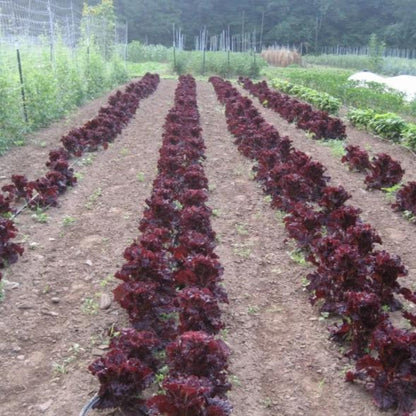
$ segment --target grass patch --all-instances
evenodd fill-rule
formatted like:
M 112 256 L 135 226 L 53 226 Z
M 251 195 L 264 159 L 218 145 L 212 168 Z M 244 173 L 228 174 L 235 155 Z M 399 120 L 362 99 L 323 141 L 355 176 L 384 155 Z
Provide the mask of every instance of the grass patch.
M 344 145 L 345 145 L 345 141 L 341 140 L 326 140 L 324 141 L 320 141 L 319 143 L 326 147 L 330 148 L 331 152 L 334 156 L 338 158 L 342 158 L 345 154 L 346 153 Z
M 170 67 L 170 63 L 165 63 L 155 62 L 145 62 L 139 63 L 131 62 L 127 62 L 127 70 L 129 77 L 134 78 L 140 77 L 144 76 L 147 72 L 158 73 L 162 77 L 165 75 L 171 75 Z

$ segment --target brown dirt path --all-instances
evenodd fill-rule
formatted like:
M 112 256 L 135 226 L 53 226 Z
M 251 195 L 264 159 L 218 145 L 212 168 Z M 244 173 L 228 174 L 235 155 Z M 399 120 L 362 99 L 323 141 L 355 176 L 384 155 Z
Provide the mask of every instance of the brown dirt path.
M 224 282 L 230 298 L 230 304 L 226 309 L 225 321 L 228 328 L 227 340 L 233 352 L 231 366 L 235 381 L 231 397 L 235 416 L 312 416 L 377 415 L 386 414 L 379 411 L 372 405 L 370 396 L 361 388 L 344 382 L 343 372 L 349 365 L 335 345 L 327 339 L 326 323 L 319 320 L 317 313 L 310 305 L 302 286 L 302 280 L 309 270 L 290 259 L 291 246 L 285 243 L 286 235 L 281 221 L 265 201 L 263 193 L 257 184 L 250 180 L 251 163 L 238 152 L 226 127 L 223 108 L 218 104 L 214 91 L 208 83 L 198 82 L 198 96 L 203 132 L 207 147 L 205 169 L 210 185 L 214 189 L 210 196 L 209 204 L 220 213 L 213 221 L 213 227 L 219 235 L 219 244 L 216 251 L 225 268 Z
M 112 324 L 123 325 L 127 317 L 116 304 L 103 311 L 97 308 L 101 293 L 110 294 L 116 282 L 110 278 L 122 263 L 123 250 L 138 233 L 137 228 L 155 176 L 164 118 L 172 105 L 175 81 L 162 80 L 157 92 L 142 102 L 136 116 L 124 132 L 107 151 L 97 152 L 77 170 L 84 176 L 76 187 L 60 199 L 61 208 L 48 210 L 48 224 L 36 223 L 29 213 L 19 217 L 20 237 L 27 249 L 24 258 L 8 270 L 5 277 L 8 281 L 5 300 L 0 305 L 0 416 L 15 416 L 22 413 L 28 416 L 77 416 L 83 404 L 97 389 L 98 384 L 86 368 L 96 354 L 102 354 L 108 340 L 107 331 Z M 379 412 L 361 387 L 344 383 L 342 373 L 348 364 L 335 345 L 327 339 L 326 322 L 320 321 L 303 290 L 302 280 L 309 270 L 290 259 L 291 246 L 285 242 L 286 236 L 280 219 L 264 200 L 262 191 L 250 177 L 251 163 L 238 153 L 226 128 L 223 111 L 210 84 L 198 81 L 198 99 L 204 138 L 207 146 L 205 168 L 211 187 L 209 205 L 216 210 L 213 226 L 219 241 L 217 252 L 225 269 L 224 281 L 231 303 L 225 307 L 226 339 L 233 351 L 231 365 L 234 388 L 230 396 L 236 416 L 372 416 L 393 414 Z M 33 148 L 18 148 L 20 161 Z M 93 413 L 121 416 L 115 411 Z M 299 142 L 307 140 L 299 135 Z
M 409 274 L 406 278 L 406 283 L 411 289 L 416 290 L 416 241 L 415 226 L 404 219 L 400 213 L 394 212 L 391 208 L 391 203 L 382 191 L 366 191 L 364 181 L 365 175 L 349 171 L 346 165 L 342 164 L 339 158 L 334 156 L 330 148 L 325 146 L 321 142 L 312 140 L 307 138 L 305 132 L 288 123 L 274 111 L 262 107 L 257 98 L 250 96 L 254 104 L 260 111 L 264 118 L 276 128 L 281 136 L 289 136 L 296 148 L 303 151 L 324 165 L 327 169 L 327 173 L 331 178 L 330 184 L 334 186 L 342 185 L 352 196 L 348 203 L 362 210 L 362 218 L 376 229 L 381 237 L 383 242 L 382 248 L 393 254 L 399 255 L 409 270 Z M 391 143 L 382 141 L 363 131 L 358 130 L 350 126 L 347 132 L 348 138 L 345 143 L 358 144 L 363 148 L 372 148 L 371 153 L 387 152 L 393 159 L 398 160 L 406 170 L 404 181 L 416 180 L 416 166 L 414 157 L 405 149 Z M 239 89 L 242 94 L 248 96 L 247 90 Z
M 101 293 L 110 294 L 116 282 L 110 278 L 121 264 L 123 251 L 138 234 L 137 226 L 144 208 L 144 200 L 149 197 L 156 171 L 164 119 L 173 102 L 173 93 L 177 82 L 165 80 L 153 95 L 142 101 L 139 109 L 129 125 L 108 150 L 95 153 L 92 162 L 79 170 L 84 176 L 76 187 L 60 198 L 60 208 L 47 211 L 49 218 L 48 224 L 35 223 L 30 212 L 19 217 L 19 227 L 26 251 L 23 259 L 6 271 L 5 279 L 16 283 L 19 287 L 6 290 L 6 299 L 0 305 L 0 399 L 2 416 L 15 416 L 23 413 L 28 416 L 77 416 L 82 407 L 98 386 L 96 379 L 88 373 L 87 368 L 97 354 L 101 354 L 108 340 L 107 331 L 113 323 L 121 325 L 126 318 L 117 304 L 106 310 L 97 308 Z

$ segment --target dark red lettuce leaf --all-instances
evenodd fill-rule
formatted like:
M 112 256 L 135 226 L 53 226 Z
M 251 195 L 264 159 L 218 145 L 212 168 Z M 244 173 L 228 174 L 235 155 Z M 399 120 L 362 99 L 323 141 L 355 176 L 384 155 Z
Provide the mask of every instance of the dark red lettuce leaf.
M 382 409 L 397 408 L 400 413 L 411 412 L 414 408 L 416 397 L 416 333 L 393 327 L 391 323 L 387 322 L 382 322 L 373 333 L 370 348 L 373 351 L 377 351 L 377 358 L 367 354 L 357 362 L 356 369 L 351 378 L 364 379 L 368 381 L 367 385 L 372 393 L 375 404 Z
M 220 329 L 224 328 L 224 324 L 221 320 L 221 311 L 219 307 L 217 299 L 208 288 L 200 289 L 196 287 L 189 287 L 179 292 L 177 301 L 178 305 L 180 322 L 179 329 L 181 333 L 189 331 L 203 331 L 210 334 L 214 334 L 218 333 Z
M 125 407 L 130 408 L 134 407 L 141 408 L 144 403 L 144 399 L 140 398 L 142 391 L 151 384 L 154 374 L 152 370 L 136 358 L 128 358 L 126 354 L 122 351 L 117 349 L 111 349 L 105 356 L 100 358 L 95 361 L 88 367 L 92 374 L 97 376 L 100 382 L 100 389 L 98 393 L 100 400 L 94 407 L 101 409 L 108 408 Z
M 18 244 L 12 243 L 10 240 L 16 237 L 18 231 L 14 224 L 11 220 L 0 217 L 0 269 L 5 267 L 10 264 L 17 262 L 19 255 L 21 256 L 23 254 L 24 250 L 22 246 Z
M 367 152 L 363 150 L 358 146 L 350 145 L 345 147 L 346 153 L 341 160 L 342 163 L 347 163 L 350 170 L 361 172 L 365 172 L 370 170 L 371 166 L 369 157 Z
M 392 207 L 400 211 L 409 211 L 412 215 L 416 216 L 416 182 L 412 181 L 414 182 L 409 182 L 405 185 L 400 188 L 396 195 L 396 202 Z
M 206 416 L 206 410 L 209 405 L 208 399 L 212 394 L 212 386 L 209 380 L 205 378 L 199 378 L 195 376 L 181 376 L 177 377 L 168 377 L 162 384 L 165 394 L 155 396 L 147 401 L 147 405 L 149 410 L 149 415 L 178 416 Z
M 154 332 L 146 331 L 139 331 L 133 328 L 126 328 L 121 330 L 120 334 L 117 336 L 112 338 L 110 342 L 109 348 L 123 351 L 127 358 L 136 358 L 153 370 L 156 371 L 160 365 L 160 359 L 156 358 L 156 354 L 160 349 L 161 345 L 161 341 Z
M 399 163 L 391 158 L 390 156 L 384 153 L 376 155 L 373 159 L 371 165 L 371 171 L 369 175 L 365 177 L 365 182 L 369 189 L 375 189 L 388 188 L 398 184 L 401 180 L 403 176 L 404 172 Z

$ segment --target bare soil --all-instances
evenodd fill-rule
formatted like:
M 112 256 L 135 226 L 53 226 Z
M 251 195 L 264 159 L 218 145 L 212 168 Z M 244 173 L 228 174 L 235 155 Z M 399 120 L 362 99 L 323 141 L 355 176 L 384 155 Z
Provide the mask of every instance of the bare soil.
M 48 210 L 48 223 L 40 223 L 27 211 L 18 218 L 19 240 L 26 246 L 23 258 L 6 271 L 6 296 L 0 307 L 0 412 L 2 416 L 26 415 L 77 416 L 85 403 L 97 390 L 97 381 L 87 370 L 88 363 L 105 351 L 109 327 L 126 325 L 126 316 L 116 303 L 103 310 L 98 306 L 118 283 L 111 277 L 123 263 L 122 252 L 138 234 L 137 228 L 156 173 L 164 119 L 173 102 L 175 80 L 162 80 L 155 94 L 142 101 L 134 119 L 107 151 L 100 151 L 85 158 L 75 168 L 82 176 L 77 186 L 62 197 L 59 208 Z M 225 269 L 224 280 L 231 303 L 223 308 L 227 329 L 225 337 L 233 352 L 230 367 L 233 389 L 230 395 L 235 416 L 308 416 L 387 415 L 395 412 L 381 412 L 373 406 L 371 398 L 362 387 L 345 383 L 343 374 L 350 364 L 332 341 L 328 340 L 327 324 L 310 305 L 302 284 L 304 277 L 312 270 L 292 260 L 289 254 L 292 248 L 281 221 L 265 200 L 260 188 L 251 178 L 251 163 L 239 154 L 227 129 L 223 111 L 210 84 L 200 81 L 198 85 L 198 101 L 206 147 L 205 169 L 210 185 L 210 205 L 214 210 L 213 226 L 218 235 L 217 253 Z M 349 172 L 327 147 L 306 138 L 305 134 L 267 109 L 261 109 L 267 120 L 275 125 L 282 135 L 289 135 L 296 146 L 327 166 L 333 184 L 342 184 L 353 196 L 351 203 L 363 209 L 363 216 L 380 232 L 386 249 L 400 255 L 410 270 L 409 282 L 413 281 L 416 270 L 414 227 L 391 210 L 382 193 L 365 191 L 364 176 Z M 71 125 L 61 122 L 33 136 L 33 142 L 0 158 L 0 174 L 5 184 L 12 173 L 26 173 L 32 178 L 41 173 L 49 149 L 57 147 L 61 136 L 72 126 L 79 126 L 97 113 L 99 106 L 106 101 L 105 96 L 72 116 Z M 406 169 L 406 179 L 415 179 L 414 157 L 401 148 L 377 140 L 364 132 L 348 128 L 349 142 L 371 147 L 374 153 L 384 151 L 400 161 Z M 117 410 L 91 414 L 119 415 Z

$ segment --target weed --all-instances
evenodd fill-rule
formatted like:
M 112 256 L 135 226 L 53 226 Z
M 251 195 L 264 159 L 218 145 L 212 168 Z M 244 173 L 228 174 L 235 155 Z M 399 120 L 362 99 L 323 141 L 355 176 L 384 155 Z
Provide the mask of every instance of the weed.
M 350 364 L 347 364 L 342 368 L 341 373 L 341 374 L 344 378 L 349 371 L 354 371 L 355 369 L 355 367 L 354 366 Z M 340 347 L 340 353 L 343 355 L 345 355 L 345 347 Z
M 30 242 L 28 246 L 30 250 L 35 250 L 38 246 L 39 244 L 35 242 Z
M 74 355 L 76 356 L 80 354 L 80 353 L 86 351 L 77 343 L 73 343 L 71 347 L 68 350 L 68 352 L 70 352 Z
M 261 211 L 257 211 L 255 215 L 254 214 L 254 218 L 257 220 L 259 220 L 263 217 L 263 213 Z
M 7 213 L 2 213 L 0 216 L 0 218 L 11 219 L 13 216 L 14 215 L 10 212 L 5 212 Z M 16 223 L 16 220 L 15 221 Z
M 283 221 L 287 214 L 286 212 L 279 210 L 278 209 L 275 213 L 275 215 L 276 219 L 280 222 L 284 222 Z
M 119 330 L 118 332 L 117 330 L 114 323 L 110 326 L 108 333 L 109 333 L 109 337 L 110 339 L 116 337 L 118 337 L 120 334 Z
M 46 284 L 42 292 L 44 294 L 48 294 L 50 292 L 51 288 L 49 284 Z
M 98 199 L 98 198 L 102 196 L 102 191 L 101 187 L 98 187 L 88 198 L 87 202 L 85 205 L 86 208 L 90 210 L 91 210 L 93 206 L 96 202 Z
M 249 232 L 245 226 L 245 224 L 236 224 L 235 226 L 236 230 L 239 235 L 248 235 L 249 233 Z
M 161 367 L 155 376 L 155 381 L 158 386 L 159 390 L 162 390 L 162 384 L 167 375 L 169 371 L 169 368 L 166 364 L 165 366 Z
M 110 274 L 108 275 L 103 279 L 99 283 L 102 288 L 105 288 L 108 284 L 112 282 L 113 278 L 113 276 L 114 275 Z
M 260 312 L 260 308 L 257 306 L 249 306 L 247 310 L 247 313 L 251 315 L 254 315 Z
M 38 207 L 35 212 L 31 217 L 33 219 L 37 222 L 40 223 L 47 223 L 49 219 L 49 216 L 45 213 L 43 209 Z
M 215 240 L 216 244 L 218 245 L 222 243 L 222 236 L 219 232 L 217 235 L 216 233 Z
M 267 311 L 264 312 L 271 313 L 279 313 L 283 311 L 283 309 L 281 307 L 274 305 L 273 306 L 265 310 Z
M 291 260 L 302 266 L 307 266 L 308 264 L 308 263 L 302 250 L 296 248 L 289 253 Z
M 175 322 L 179 322 L 179 313 L 177 312 L 173 312 L 169 313 L 161 313 L 159 316 L 160 319 L 164 322 L 166 322 L 170 320 L 174 320 Z
M 221 215 L 221 211 L 218 209 L 213 209 L 212 212 L 212 216 L 216 218 L 220 216 Z
M 271 203 L 272 201 L 272 196 L 268 195 L 267 195 L 263 198 L 266 203 Z
M 327 320 L 329 316 L 329 312 L 321 312 L 320 314 L 319 321 L 323 321 Z
M 60 364 L 60 363 L 54 362 L 52 363 L 53 369 L 53 371 L 57 376 L 67 374 L 68 370 L 67 365 L 68 363 L 65 362 L 65 359 L 64 362 Z
M 78 179 L 76 180 L 80 180 L 84 178 L 84 175 L 80 172 L 76 172 L 75 174 L 74 172 L 74 177 Z
M 238 167 L 233 170 L 233 175 L 237 176 L 241 176 L 243 175 L 243 171 L 242 167 Z
M 85 166 L 89 166 L 93 163 L 95 156 L 90 154 L 86 156 L 81 159 L 81 164 Z
M 129 149 L 123 147 L 120 151 L 119 153 L 121 156 L 125 156 L 129 155 L 130 151 L 129 153 Z
M 4 282 L 2 281 L 0 281 L 0 302 L 3 302 L 5 298 L 5 291 Z
M 416 222 L 416 218 L 412 212 L 408 210 L 404 210 L 402 214 L 404 218 L 408 221 L 412 223 L 414 223 Z
M 382 311 L 386 313 L 390 312 L 390 306 L 388 305 L 383 305 L 382 307 Z
M 183 209 L 183 205 L 180 201 L 176 200 L 175 201 L 174 199 L 173 204 L 176 210 L 181 210 Z
M 68 365 L 75 361 L 80 353 L 86 351 L 77 343 L 73 343 L 71 347 L 67 350 L 72 354 L 61 362 L 63 363 L 53 362 L 53 365 L 52 363 L 54 373 L 59 376 L 59 375 L 63 375 L 68 373 Z
M 166 361 L 166 350 L 159 350 L 154 353 L 155 359 L 159 361 Z
M 136 179 L 140 182 L 144 182 L 145 178 L 145 176 L 143 172 L 138 172 L 136 175 Z
M 271 401 L 270 397 L 267 397 L 261 401 L 262 406 L 264 406 L 266 408 L 271 408 L 272 406 L 272 399 Z
M 96 300 L 92 297 L 86 297 L 84 300 L 82 305 L 81 308 L 84 313 L 93 315 L 98 313 L 99 306 Z
M 386 197 L 389 202 L 393 202 L 395 199 L 396 192 L 402 187 L 402 184 L 400 183 L 396 184 L 391 187 L 385 188 L 381 188 L 381 189 L 385 194 Z
M 226 328 L 222 328 L 224 329 L 221 329 L 219 333 L 219 337 L 224 341 L 226 341 L 228 337 L 229 333 L 228 329 Z
M 316 135 L 316 134 L 310 131 L 305 131 L 305 136 L 309 139 L 314 140 L 314 139 Z
M 208 191 L 210 192 L 214 192 L 216 189 L 216 185 L 214 184 L 209 184 L 208 187 Z
M 229 379 L 232 384 L 232 385 L 237 386 L 241 386 L 241 383 L 239 379 L 236 375 L 231 375 L 230 374 Z
M 64 226 L 68 226 L 74 224 L 76 221 L 76 219 L 70 216 L 65 216 L 63 220 L 63 224 Z
M 335 157 L 340 158 L 345 155 L 346 151 L 344 146 L 345 142 L 343 140 L 339 140 L 331 139 L 332 140 L 327 140 L 319 142 L 324 146 L 330 148 L 331 152 Z
M 233 244 L 233 252 L 238 256 L 243 258 L 247 258 L 250 256 L 251 252 L 251 248 L 244 244 Z

